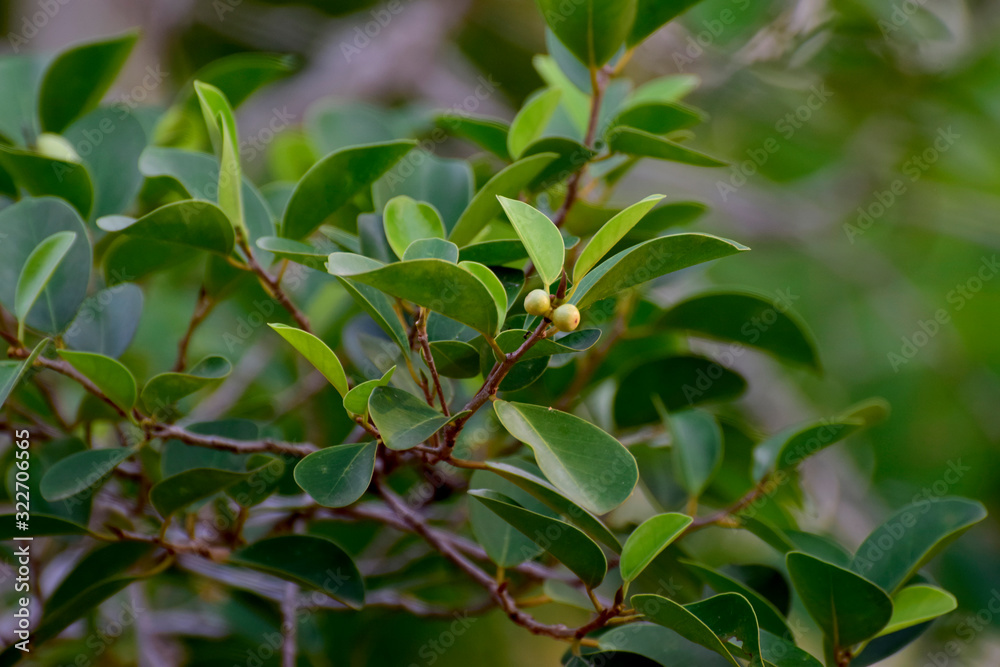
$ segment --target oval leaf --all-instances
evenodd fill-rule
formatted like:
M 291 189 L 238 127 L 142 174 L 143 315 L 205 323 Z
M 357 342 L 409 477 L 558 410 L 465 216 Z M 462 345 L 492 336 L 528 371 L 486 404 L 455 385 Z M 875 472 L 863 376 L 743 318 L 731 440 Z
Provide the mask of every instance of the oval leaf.
M 210 202 L 201 200 L 185 200 L 165 205 L 136 220 L 125 216 L 111 216 L 98 219 L 98 227 L 109 232 L 120 232 L 129 236 L 209 251 L 226 257 L 232 252 L 235 240 L 233 229 L 228 218 L 221 208 Z
M 232 366 L 228 360 L 220 356 L 210 356 L 200 361 L 188 371 L 183 373 L 175 372 L 161 373 L 151 378 L 141 390 L 141 400 L 148 411 L 153 414 L 159 413 L 168 414 L 172 405 L 183 398 L 204 388 L 217 384 L 230 375 Z
M 725 162 L 665 138 L 638 129 L 625 127 L 618 127 L 608 135 L 608 145 L 613 152 L 621 153 L 634 157 L 643 157 L 663 160 L 704 167 L 717 167 L 726 166 Z
M 440 216 L 436 209 L 428 203 L 416 201 L 410 197 L 403 195 L 391 199 L 385 206 L 383 220 L 385 234 L 390 246 L 397 257 L 402 258 L 410 245 L 417 240 L 433 238 L 445 239 L 445 228 Z
M 321 505 L 336 508 L 350 505 L 359 499 L 366 491 L 371 481 L 374 470 L 377 446 L 375 442 L 355 444 L 348 444 L 327 448 L 311 454 L 300 461 L 294 471 L 294 478 L 298 485 Z
M 135 404 L 137 397 L 137 387 L 135 379 L 131 372 L 118 361 L 99 354 L 84 352 L 76 352 L 65 350 L 59 350 L 58 354 L 78 371 L 94 383 L 111 401 L 125 412 L 129 412 Z
M 515 159 L 520 158 L 527 147 L 540 137 L 559 104 L 561 97 L 561 90 L 553 88 L 545 90 L 525 103 L 512 122 L 507 137 L 507 148 L 510 155 Z
M 663 195 L 653 195 L 621 211 L 605 224 L 601 228 L 591 239 L 580 254 L 574 266 L 572 280 L 574 284 L 580 281 L 593 267 L 597 265 L 612 248 L 649 212 L 663 199 Z
M 880 632 L 877 636 L 883 636 L 927 622 L 949 613 L 957 608 L 957 600 L 953 595 L 937 587 L 928 585 L 915 585 L 901 589 L 892 597 L 893 611 L 890 621 Z
M 546 286 L 558 281 L 562 273 L 565 256 L 565 248 L 562 236 L 557 227 L 545 214 L 524 202 L 499 196 L 498 200 L 509 218 L 517 234 L 527 251 L 539 275 Z
M 334 387 L 343 398 L 349 390 L 349 384 L 343 367 L 339 359 L 325 343 L 312 334 L 286 325 L 272 323 L 268 325 L 280 335 L 307 359 Z
M 19 328 L 18 338 L 23 340 L 25 320 L 60 264 L 77 238 L 77 233 L 70 231 L 62 231 L 48 237 L 32 250 L 22 268 L 15 292 L 15 305 L 14 312 Z
M 455 418 L 445 416 L 414 395 L 402 390 L 391 387 L 375 387 L 371 394 L 368 405 L 371 418 L 378 429 L 381 438 L 387 447 L 394 450 L 406 450 L 422 443 Z
M 634 581 L 645 568 L 665 549 L 684 532 L 693 520 L 691 517 L 677 513 L 665 513 L 650 518 L 637 527 L 628 538 L 623 548 L 619 565 L 622 577 L 625 582 Z
M 41 481 L 40 490 L 43 498 L 50 502 L 63 500 L 90 488 L 98 486 L 107 479 L 118 465 L 134 453 L 132 448 L 88 450 L 72 454 L 58 461 L 46 471 Z

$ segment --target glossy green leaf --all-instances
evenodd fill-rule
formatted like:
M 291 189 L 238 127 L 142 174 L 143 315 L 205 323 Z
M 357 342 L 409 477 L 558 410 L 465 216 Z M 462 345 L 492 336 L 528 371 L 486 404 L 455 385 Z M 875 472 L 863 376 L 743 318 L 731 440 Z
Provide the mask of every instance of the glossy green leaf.
M 350 413 L 364 417 L 368 417 L 368 411 L 369 399 L 375 388 L 387 386 L 391 379 L 397 367 L 393 366 L 379 380 L 370 380 L 359 384 L 350 390 L 344 398 L 344 407 Z
M 118 75 L 138 38 L 138 32 L 129 32 L 115 38 L 83 44 L 62 52 L 52 62 L 47 69 L 39 91 L 39 113 L 42 129 L 49 132 L 61 133 L 74 120 L 97 106 Z
M 810 423 L 804 426 L 792 426 L 772 436 L 757 446 L 754 451 L 753 477 L 758 480 L 771 472 L 795 467 L 807 458 L 832 445 L 864 429 L 883 421 L 888 415 L 889 407 L 882 399 L 872 399 L 851 407 L 832 419 L 825 419 Z
M 708 167 L 717 167 L 724 166 L 728 163 L 652 133 L 629 127 L 618 127 L 608 135 L 608 145 L 613 152 L 626 154 L 633 157 L 657 159 L 697 166 Z
M 578 528 L 567 523 L 521 507 L 509 498 L 501 494 L 485 490 L 470 491 L 469 495 L 492 511 L 561 562 L 590 588 L 594 588 L 602 583 L 607 571 L 607 561 L 601 548 Z
M 888 623 L 892 614 L 892 603 L 888 595 L 880 588 L 866 579 L 850 571 L 801 552 L 791 552 L 785 558 L 791 580 L 806 609 L 819 626 L 834 647 L 848 647 L 877 635 Z
M 26 150 L 16 149 L 0 144 L 0 164 L 24 190 L 37 197 L 54 196 L 65 200 L 76 209 L 83 218 L 89 218 L 94 202 L 94 186 L 87 168 L 80 162 L 53 158 Z
M 102 355 L 88 352 L 78 352 L 66 350 L 59 350 L 58 354 L 78 371 L 92 382 L 116 405 L 126 412 L 131 410 L 137 399 L 137 387 L 135 379 L 130 371 L 118 361 Z
M 303 535 L 283 535 L 256 542 L 236 552 L 230 557 L 229 562 L 271 574 L 320 592 L 359 610 L 364 604 L 365 596 L 364 581 L 355 564 L 348 554 L 335 543 L 320 537 Z
M 460 261 L 473 261 L 490 266 L 498 266 L 515 262 L 528 258 L 528 253 L 519 239 L 502 239 L 500 240 L 486 241 L 469 245 L 461 249 L 459 257 Z
M 705 234 L 677 234 L 651 240 L 625 250 L 604 261 L 592 270 L 574 287 L 570 301 L 582 309 L 594 303 L 631 287 L 678 270 L 748 250 L 745 246 L 732 241 Z
M 565 257 L 565 248 L 561 233 L 555 225 L 545 214 L 524 202 L 499 196 L 498 199 L 530 257 L 540 277 L 545 285 L 550 285 L 559 280 L 562 274 Z
M 586 351 L 595 345 L 601 336 L 601 329 L 580 329 L 555 338 L 547 338 L 538 342 L 522 355 L 520 363 L 535 359 L 562 354 L 571 354 Z M 509 353 L 514 351 L 522 345 L 531 332 L 521 329 L 509 329 L 502 332 L 496 339 L 497 344 L 504 352 Z
M 355 196 L 364 191 L 405 156 L 416 143 L 412 141 L 393 141 L 345 148 L 330 154 L 314 165 L 298 183 L 286 208 L 281 229 L 281 236 L 293 239 L 300 239 L 309 235 Z
M 557 0 L 536 0 L 547 24 L 563 44 L 583 63 L 592 68 L 601 66 L 608 62 L 623 45 L 632 27 L 636 14 L 636 0 L 582 0 L 568 4 Z
M 591 239 L 581 252 L 574 266 L 572 278 L 573 283 L 577 283 L 608 254 L 623 237 L 648 213 L 663 199 L 663 195 L 653 195 L 623 210 L 606 223 Z
M 956 598 L 946 591 L 934 586 L 926 585 L 913 585 L 901 589 L 892 596 L 893 610 L 889 623 L 881 630 L 877 636 L 883 636 L 927 622 L 954 611 L 958 607 Z
M 600 648 L 625 658 L 620 667 L 633 667 L 631 660 L 635 654 L 654 660 L 656 665 L 679 665 L 695 667 L 724 667 L 731 664 L 729 660 L 713 652 L 687 640 L 677 633 L 663 626 L 650 623 L 637 622 L 613 628 L 599 637 Z M 597 665 L 606 665 L 603 661 Z
M 668 415 L 666 420 L 672 439 L 672 455 L 678 483 L 683 487 L 690 497 L 697 498 L 703 493 L 723 462 L 723 438 L 721 429 L 715 418 L 709 413 L 698 410 L 685 410 Z
M 448 241 L 441 239 L 431 238 L 429 239 L 419 239 L 410 244 L 404 253 L 402 259 L 406 261 L 421 259 L 440 259 L 452 263 L 458 263 L 459 257 L 459 250 L 456 245 Z
M 632 596 L 632 605 L 650 621 L 673 630 L 683 637 L 718 654 L 735 667 L 741 667 L 734 654 L 743 657 L 745 651 L 756 655 L 751 665 L 762 665 L 759 650 L 759 633 L 752 609 L 747 601 L 739 595 L 726 593 L 690 605 L 681 605 L 663 596 L 647 594 Z M 742 649 L 727 641 L 733 635 L 744 642 Z
M 583 508 L 598 514 L 606 513 L 623 503 L 631 494 L 639 477 L 634 457 L 615 439 L 593 424 L 576 416 L 540 406 L 496 400 L 493 405 L 498 418 L 509 433 L 531 447 L 541 470 L 554 486 Z
M 216 86 L 196 80 L 194 86 L 213 144 L 219 156 L 220 166 L 218 185 L 218 204 L 234 228 L 246 231 L 242 185 L 242 168 L 240 162 L 240 142 L 232 107 L 224 94 Z
M 256 240 L 257 247 L 268 252 L 281 259 L 286 259 L 319 271 L 324 271 L 328 253 L 320 251 L 307 243 L 278 237 L 261 237 Z
M 337 279 L 352 298 L 379 326 L 399 348 L 403 354 L 408 354 L 410 349 L 407 333 L 394 308 L 394 303 L 387 295 L 375 288 L 365 284 L 340 277 Z M 371 260 L 370 268 L 380 268 L 379 264 Z M 324 268 L 328 269 L 325 261 Z
M 659 29 L 697 3 L 702 0 L 637 0 L 637 5 L 634 23 L 630 27 L 627 39 L 628 46 L 633 47 L 646 39 Z
M 683 560 L 682 563 L 689 569 L 693 571 L 710 587 L 718 593 L 736 593 L 747 599 L 754 611 L 761 629 L 771 632 L 780 637 L 793 636 L 783 616 L 773 603 L 756 591 L 743 583 L 705 565 L 697 562 Z
M 154 376 L 144 385 L 140 396 L 143 404 L 151 414 L 167 412 L 172 405 L 183 398 L 204 388 L 217 385 L 230 374 L 233 365 L 222 356 L 210 356 L 201 360 L 190 369 L 184 372 L 166 372 Z
M 382 265 L 360 256 L 343 253 L 332 253 L 328 260 L 328 271 L 334 275 L 369 285 L 385 293 L 414 303 L 451 318 L 487 335 L 494 335 L 499 324 L 497 307 L 489 291 L 477 277 L 459 266 L 439 259 L 421 259 Z
M 347 444 L 326 448 L 311 454 L 300 461 L 294 471 L 294 477 L 299 486 L 322 506 L 329 507 L 345 507 L 357 501 L 366 491 L 371 481 L 374 471 L 377 442 L 355 444 Z
M 550 153 L 556 156 L 530 183 L 527 189 L 532 192 L 552 187 L 564 181 L 582 165 L 588 162 L 596 156 L 596 152 L 592 149 L 585 146 L 576 140 L 560 136 L 547 136 L 539 139 L 528 146 L 522 156 L 523 160 L 538 154 Z
M 468 509 L 470 525 L 476 540 L 486 551 L 492 561 L 500 567 L 509 568 L 536 557 L 545 551 L 542 548 L 492 511 L 483 503 L 470 500 Z M 551 512 L 535 498 L 510 482 L 486 471 L 478 470 L 473 473 L 469 483 L 469 490 L 483 490 L 504 496 L 525 509 L 544 515 L 552 516 Z
M 520 158 L 526 148 L 541 136 L 560 102 L 562 92 L 558 89 L 553 88 L 545 90 L 525 103 L 512 122 L 506 139 L 508 153 L 515 159 Z
M 246 479 L 250 473 L 212 468 L 192 468 L 165 478 L 152 487 L 149 494 L 150 502 L 163 518 L 169 517 L 186 506 L 214 495 Z
M 98 486 L 106 480 L 118 465 L 134 453 L 136 449 L 124 448 L 87 450 L 70 455 L 58 461 L 46 471 L 40 485 L 41 495 L 49 502 L 64 500 L 90 488 Z
M 310 362 L 334 387 L 343 397 L 349 390 L 348 380 L 340 360 L 326 344 L 313 334 L 287 325 L 271 323 L 269 326 L 280 335 Z
M 67 346 L 74 350 L 97 353 L 114 358 L 119 358 L 129 346 L 137 330 L 143 309 L 143 293 L 141 288 L 131 283 L 123 283 L 97 292 L 83 302 L 77 315 L 64 332 L 63 339 Z
M 494 272 L 486 266 L 475 262 L 464 261 L 459 264 L 459 266 L 474 275 L 483 285 L 488 291 L 496 307 L 498 327 L 504 322 L 508 308 L 508 297 L 503 284 Z
M 509 461 L 486 461 L 487 469 L 527 492 L 566 520 L 574 524 L 595 540 L 605 545 L 616 553 L 621 553 L 622 546 L 618 539 L 604 524 L 601 520 L 568 498 L 542 477 L 541 470 L 532 465 L 522 461 L 507 460 Z
M 507 138 L 510 126 L 502 120 L 491 118 L 475 116 L 463 113 L 452 113 L 439 116 L 436 120 L 437 125 L 454 135 L 467 139 L 504 160 L 511 160 L 507 147 Z
M 780 359 L 803 365 L 817 371 L 821 370 L 816 343 L 807 325 L 786 305 L 754 293 L 726 291 L 699 295 L 673 306 L 659 321 L 664 325 L 722 341 L 735 342 L 762 350 Z
M 200 200 L 185 200 L 165 205 L 136 220 L 125 216 L 112 216 L 101 218 L 97 225 L 107 232 L 120 232 L 129 236 L 204 250 L 226 256 L 233 251 L 235 237 L 232 226 L 223 210 L 211 202 Z
M 981 503 L 959 498 L 934 498 L 920 500 L 899 510 L 871 533 L 858 548 L 851 564 L 852 569 L 891 593 L 896 591 L 912 577 L 925 564 L 972 527 L 985 519 L 987 512 Z
M 385 234 L 390 246 L 397 257 L 402 258 L 410 245 L 419 239 L 445 238 L 445 228 L 437 209 L 425 202 L 419 202 L 407 196 L 399 196 L 392 199 L 386 204 L 383 216 Z
M 647 102 L 636 104 L 629 104 L 613 118 L 609 125 L 608 133 L 614 133 L 620 127 L 629 127 L 657 135 L 663 135 L 690 127 L 704 121 L 707 117 L 701 112 L 688 106 L 671 102 Z
M 25 262 L 16 286 L 14 314 L 18 321 L 18 338 L 23 340 L 24 334 L 25 320 L 51 279 L 58 266 L 66 256 L 77 237 L 76 233 L 71 231 L 62 231 L 48 237 L 32 250 Z
M 0 408 L 4 405 L 6 401 L 38 357 L 41 352 L 51 340 L 47 338 L 39 342 L 25 361 L 0 361 Z
M 767 665 L 775 667 L 823 667 L 823 664 L 809 653 L 799 648 L 792 642 L 783 637 L 792 637 L 790 633 L 784 632 L 780 635 L 773 634 L 762 627 L 760 637 L 762 655 Z
M 430 345 L 431 353 L 434 359 L 439 374 L 445 377 L 460 379 L 475 377 L 480 374 L 480 354 L 478 349 L 468 343 L 460 341 L 431 341 Z
M 449 235 L 449 240 L 461 247 L 470 244 L 490 221 L 500 215 L 503 210 L 497 196 L 516 197 L 558 156 L 552 153 L 541 153 L 518 161 L 502 170 L 490 179 L 475 195 L 469 205 L 460 217 Z
M 446 416 L 437 410 L 428 406 L 425 401 L 405 391 L 391 387 L 375 387 L 367 403 L 372 420 L 378 429 L 382 440 L 388 448 L 395 450 L 406 450 L 422 443 L 455 418 Z
M 682 534 L 692 521 L 691 517 L 676 513 L 667 513 L 657 515 L 646 520 L 631 533 L 622 550 L 619 566 L 623 580 L 627 582 L 634 581 L 643 570 L 665 549 Z

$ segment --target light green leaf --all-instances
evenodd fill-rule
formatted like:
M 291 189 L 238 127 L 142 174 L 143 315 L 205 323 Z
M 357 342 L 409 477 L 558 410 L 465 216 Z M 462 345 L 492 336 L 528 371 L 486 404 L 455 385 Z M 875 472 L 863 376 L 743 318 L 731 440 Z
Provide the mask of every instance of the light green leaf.
M 111 475 L 116 467 L 135 452 L 135 448 L 116 448 L 88 450 L 72 454 L 58 461 L 44 473 L 40 486 L 42 497 L 50 503 L 66 499 L 88 489 L 99 486 Z
M 704 167 L 724 167 L 727 163 L 687 147 L 683 145 L 648 132 L 633 128 L 625 127 L 616 127 L 608 136 L 608 146 L 614 152 L 621 153 L 635 157 L 643 157 L 663 160 Z
M 749 250 L 749 248 L 735 242 L 706 234 L 677 234 L 651 240 L 622 251 L 598 265 L 574 286 L 570 300 L 582 310 L 594 303 L 629 288 L 675 271 L 709 261 Z
M 341 362 L 331 349 L 321 340 L 312 334 L 286 325 L 272 323 L 268 325 L 280 335 L 307 359 L 334 387 L 342 396 L 346 396 L 349 390 L 349 384 Z
M 276 257 L 289 260 L 319 271 L 325 271 L 325 266 L 328 256 L 328 252 L 322 252 L 307 243 L 278 237 L 261 237 L 256 240 L 257 247 L 271 253 Z
M 23 341 L 25 324 L 28 315 L 77 237 L 77 233 L 70 231 L 62 231 L 48 237 L 32 250 L 24 264 L 16 288 L 14 314 L 18 321 L 18 338 Z
M 204 388 L 218 384 L 230 374 L 233 365 L 222 356 L 210 356 L 203 359 L 186 372 L 166 372 L 154 376 L 144 385 L 140 396 L 143 404 L 151 414 L 167 412 L 170 406 L 183 398 Z
M 368 403 L 369 411 L 372 420 L 378 429 L 382 440 L 388 448 L 395 450 L 406 450 L 424 442 L 458 416 L 448 417 L 427 405 L 425 401 L 405 391 L 390 387 L 375 387 L 372 392 Z
M 527 188 L 534 180 L 559 155 L 552 153 L 540 153 L 515 162 L 495 175 L 476 193 L 469 205 L 460 217 L 449 235 L 449 240 L 461 247 L 470 244 L 489 222 L 501 214 L 502 208 L 497 196 L 516 197 L 523 190 Z
M 440 216 L 436 209 L 428 203 L 416 201 L 410 197 L 404 195 L 393 198 L 386 204 L 383 216 L 385 234 L 390 246 L 397 257 L 402 258 L 410 245 L 417 240 L 434 238 L 445 239 L 445 228 Z
M 240 163 L 239 137 L 232 108 L 225 95 L 216 87 L 200 81 L 195 81 L 194 86 L 213 144 L 220 157 L 220 169 L 218 185 L 218 203 L 233 227 L 247 233 L 242 192 L 242 171 Z
M 298 183 L 286 207 L 280 236 L 293 239 L 300 239 L 309 235 L 355 196 L 367 189 L 412 149 L 417 142 L 407 140 L 371 144 L 344 148 L 328 155 L 312 167 Z
M 375 442 L 348 444 L 326 448 L 309 455 L 299 462 L 294 471 L 294 478 L 300 487 L 322 506 L 335 508 L 349 506 L 363 496 L 369 485 L 373 476 L 377 446 Z
M 108 216 L 98 220 L 98 227 L 109 232 L 120 232 L 129 236 L 204 250 L 225 256 L 233 251 L 235 237 L 232 226 L 223 210 L 211 202 L 200 200 L 185 200 L 164 205 L 137 220 L 124 216 Z
M 570 4 L 559 0 L 536 0 L 539 7 L 548 25 L 563 44 L 583 63 L 592 69 L 606 64 L 623 45 L 632 27 L 636 14 L 636 0 L 579 0 Z
M 957 601 L 955 597 L 946 591 L 932 585 L 913 585 L 900 590 L 892 596 L 893 612 L 889 623 L 879 632 L 878 637 L 909 628 L 934 619 L 949 613 L 957 608 Z
M 115 359 L 94 353 L 59 350 L 58 354 L 78 371 L 94 383 L 111 401 L 125 412 L 129 413 L 135 404 L 137 397 L 137 385 L 132 373 L 123 365 Z
M 51 340 L 46 338 L 38 343 L 25 361 L 0 361 L 0 406 L 1 408 L 27 372 L 32 366 L 39 355 Z M 477 354 L 477 366 L 478 364 L 478 352 Z
M 678 102 L 700 85 L 700 78 L 693 74 L 676 74 L 653 79 L 635 89 L 627 98 L 626 105 L 630 107 L 645 103 L 671 103 Z M 651 3 L 657 0 L 650 0 Z
M 791 552 L 785 558 L 791 580 L 806 609 L 835 648 L 845 648 L 875 636 L 886 626 L 892 615 L 892 603 L 889 597 L 881 588 L 855 573 L 802 552 Z
M 521 507 L 509 498 L 498 493 L 486 490 L 474 490 L 468 494 L 481 503 L 549 553 L 579 577 L 587 587 L 593 589 L 603 581 L 607 571 L 607 561 L 600 547 L 578 528 L 567 523 Z
M 631 26 L 627 39 L 628 46 L 633 47 L 642 42 L 659 29 L 701 0 L 638 0 L 634 22 Z
M 234 553 L 229 559 L 231 563 L 268 573 L 296 583 L 334 598 L 354 609 L 360 609 L 364 604 L 365 594 L 363 578 L 349 555 L 335 543 L 320 537 L 303 535 L 283 535 L 256 542 Z
M 526 102 L 513 120 L 507 135 L 507 148 L 510 155 L 515 159 L 520 158 L 526 148 L 540 137 L 559 104 L 562 92 L 554 87 L 543 91 Z
M 490 268 L 479 263 L 467 261 L 459 262 L 460 267 L 473 274 L 483 285 L 489 292 L 496 306 L 498 321 L 497 332 L 505 320 L 508 307 L 508 298 L 503 284 Z
M 459 250 L 457 246 L 449 241 L 435 238 L 415 240 L 408 246 L 402 258 L 405 261 L 420 259 L 439 259 L 453 263 L 458 263 L 459 257 Z
M 138 32 L 131 31 L 115 38 L 80 45 L 60 53 L 48 67 L 40 87 L 38 103 L 42 129 L 48 132 L 61 133 L 74 120 L 97 106 L 116 78 L 138 38 Z
M 638 479 L 638 469 L 634 458 L 625 447 L 601 429 L 587 421 L 573 415 L 540 406 L 496 400 L 494 406 L 497 416 L 509 433 L 531 447 L 541 470 L 554 486 L 583 508 L 598 514 L 606 513 L 623 503 L 631 494 Z
M 622 127 L 629 127 L 657 135 L 664 135 L 696 125 L 706 119 L 705 114 L 696 109 L 674 102 L 646 102 L 638 104 L 629 104 L 612 119 L 607 130 L 608 134 L 612 134 Z
M 606 223 L 591 239 L 581 252 L 574 266 L 572 278 L 573 284 L 577 283 L 595 266 L 603 259 L 612 248 L 650 211 L 663 199 L 663 195 L 653 195 L 623 210 Z
M 543 213 L 527 203 L 498 196 L 498 200 L 505 211 L 544 284 L 548 286 L 559 280 L 562 274 L 565 257 L 565 248 L 562 236 L 555 224 Z
M 627 540 L 622 550 L 619 566 L 624 582 L 634 581 L 645 568 L 665 549 L 684 532 L 693 520 L 691 517 L 677 513 L 666 513 L 657 515 L 646 520 L 634 530 Z
M 379 380 L 370 380 L 359 384 L 350 390 L 344 398 L 344 407 L 349 413 L 361 416 L 367 419 L 369 400 L 371 395 L 375 388 L 387 386 L 391 379 L 397 367 L 393 366 Z
M 850 568 L 891 593 L 906 583 L 926 563 L 968 530 L 985 519 L 988 513 L 981 503 L 959 498 L 922 499 L 899 510 L 871 533 L 858 548 Z M 962 465 L 960 460 L 953 467 Z

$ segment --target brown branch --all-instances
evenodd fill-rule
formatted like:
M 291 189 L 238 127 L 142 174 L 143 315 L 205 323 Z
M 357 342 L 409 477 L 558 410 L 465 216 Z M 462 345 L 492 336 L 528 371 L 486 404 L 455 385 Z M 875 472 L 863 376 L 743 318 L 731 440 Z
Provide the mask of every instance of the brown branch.
M 131 416 L 116 404 L 88 378 L 75 369 L 72 365 L 63 360 L 50 359 L 40 355 L 34 360 L 36 365 L 58 372 L 74 380 L 91 393 L 108 405 L 123 418 L 131 420 Z M 32 352 L 24 348 L 17 348 L 9 350 L 8 355 L 13 358 L 27 359 Z
M 418 315 L 415 325 L 415 331 L 416 341 L 420 348 L 425 362 L 429 368 L 435 389 L 443 412 L 445 416 L 450 416 L 449 409 L 445 397 L 439 374 L 432 354 L 430 349 L 427 331 L 427 318 L 430 311 L 422 308 Z
M 248 242 L 241 232 L 237 233 L 237 241 L 246 258 L 247 265 L 251 271 L 257 275 L 262 285 L 277 302 L 290 313 L 302 330 L 312 333 L 309 319 L 291 300 L 280 284 L 280 279 L 271 276 L 257 261 Z
M 189 444 L 207 448 L 238 453 L 273 453 L 302 458 L 319 449 L 311 443 L 291 443 L 266 439 L 251 441 L 236 440 L 219 436 L 211 436 L 194 433 L 176 425 L 157 423 L 151 429 L 151 436 L 163 439 L 175 439 Z
M 193 314 L 184 335 L 178 344 L 178 353 L 176 361 L 173 367 L 174 372 L 182 372 L 186 366 L 186 361 L 188 346 L 196 328 L 205 320 L 212 310 L 214 306 L 214 302 L 208 294 L 206 289 L 203 285 L 200 289 Z

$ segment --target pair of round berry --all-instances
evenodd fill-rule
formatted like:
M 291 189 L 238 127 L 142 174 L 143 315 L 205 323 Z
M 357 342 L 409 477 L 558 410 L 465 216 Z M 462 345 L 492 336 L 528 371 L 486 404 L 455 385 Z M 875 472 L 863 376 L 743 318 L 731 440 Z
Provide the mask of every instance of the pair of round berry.
M 579 326 L 581 319 L 580 313 L 575 305 L 566 303 L 552 309 L 552 299 L 546 291 L 536 288 L 525 297 L 524 305 L 526 312 L 530 315 L 548 318 L 561 331 L 567 332 L 575 330 Z

